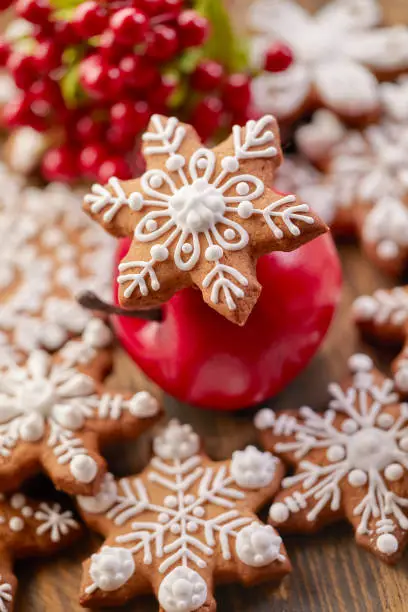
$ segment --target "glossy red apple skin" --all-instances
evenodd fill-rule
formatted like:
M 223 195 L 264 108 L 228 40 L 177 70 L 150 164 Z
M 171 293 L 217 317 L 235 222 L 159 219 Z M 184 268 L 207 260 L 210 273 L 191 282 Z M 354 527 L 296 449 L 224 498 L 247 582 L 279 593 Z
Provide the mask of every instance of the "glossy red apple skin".
M 222 410 L 233 410 L 253 406 L 278 393 L 304 368 L 316 352 L 328 329 L 340 297 L 341 287 L 341 267 L 331 235 L 326 234 L 290 253 L 275 252 L 258 260 L 257 275 L 263 287 L 262 293 L 245 326 L 240 327 L 228 321 L 204 303 L 200 291 L 193 289 L 182 290 L 162 306 L 163 318 L 161 322 L 114 316 L 113 321 L 118 337 L 129 354 L 147 375 L 168 393 L 185 402 L 201 407 Z M 129 242 L 123 241 L 117 250 L 117 264 L 127 252 Z M 115 282 L 115 299 L 117 304 L 117 291 Z

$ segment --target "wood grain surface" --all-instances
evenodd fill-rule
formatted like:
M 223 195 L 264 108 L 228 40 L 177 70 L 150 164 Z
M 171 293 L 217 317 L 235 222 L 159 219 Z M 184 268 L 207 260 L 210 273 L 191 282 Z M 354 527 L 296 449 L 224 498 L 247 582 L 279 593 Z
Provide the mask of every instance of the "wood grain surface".
M 293 564 L 293 571 L 276 592 L 266 585 L 246 590 L 237 585 L 217 588 L 218 612 L 331 612 L 402 612 L 408 610 L 408 552 L 396 568 L 390 568 L 355 546 L 350 527 L 339 524 L 314 537 L 287 537 L 285 542 Z M 281 394 L 269 402 L 269 406 L 282 408 L 299 406 L 306 403 L 316 408 L 324 409 L 328 398 L 327 383 L 331 380 L 339 380 L 346 372 L 346 360 L 353 352 L 365 350 L 388 372 L 392 353 L 365 345 L 359 338 L 350 320 L 350 305 L 355 297 L 381 287 L 391 287 L 392 283 L 380 274 L 362 257 L 356 245 L 339 245 L 344 274 L 343 299 L 333 325 L 321 350 L 307 369 Z M 17 564 L 16 571 L 19 581 L 16 612 L 78 612 L 82 608 L 76 603 L 81 573 L 81 561 L 94 551 L 101 541 L 97 536 L 89 534 L 81 543 L 63 555 L 53 559 L 24 561 Z M 256 440 L 252 423 L 253 411 L 224 415 L 220 413 L 201 411 L 166 397 L 165 402 L 168 414 L 192 423 L 198 432 L 205 437 L 207 450 L 216 460 L 229 456 L 233 450 Z M 136 443 L 110 450 L 107 455 L 113 472 L 120 476 L 137 471 L 148 458 L 150 435 L 146 435 Z M 112 381 L 133 391 L 145 382 L 143 376 L 118 348 Z M 408 0 L 384 0 L 387 22 L 408 22 Z M 153 597 L 137 599 L 123 608 L 123 612 L 157 612 L 157 604 Z M 245 14 L 241 9 L 248 5 L 248 0 L 230 0 L 234 5 L 234 15 Z M 302 4 L 315 8 L 324 3 L 320 0 L 302 0 Z M 41 481 L 36 486 L 39 491 L 46 484 Z

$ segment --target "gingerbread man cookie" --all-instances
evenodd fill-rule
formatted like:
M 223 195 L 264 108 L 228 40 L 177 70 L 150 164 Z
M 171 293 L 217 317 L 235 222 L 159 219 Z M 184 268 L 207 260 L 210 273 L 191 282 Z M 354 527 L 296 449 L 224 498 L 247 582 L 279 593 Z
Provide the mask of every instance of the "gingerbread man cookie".
M 9 496 L 0 493 L 0 612 L 12 612 L 17 588 L 17 580 L 13 572 L 13 564 L 16 559 L 38 556 L 48 556 L 67 547 L 78 539 L 83 531 L 70 510 L 62 508 L 59 503 L 44 501 L 38 501 L 30 499 L 20 491 Z
M 252 38 L 252 53 L 255 66 L 262 68 L 265 52 L 271 44 L 282 41 L 290 47 L 294 56 L 293 64 L 283 72 L 263 72 L 254 79 L 252 89 L 255 103 L 260 112 L 272 112 L 281 120 L 292 121 L 317 106 L 327 107 L 343 118 L 356 123 L 373 119 L 380 113 L 380 95 L 378 79 L 392 78 L 408 70 L 408 30 L 407 26 L 380 27 L 382 17 L 379 3 L 375 0 L 333 0 L 313 16 L 292 0 L 258 0 L 250 6 L 249 23 L 255 34 Z
M 87 525 L 106 536 L 104 544 L 84 565 L 84 576 L 81 591 L 81 604 L 85 606 L 119 606 L 137 594 L 154 591 L 162 612 L 214 612 L 216 608 L 213 592 L 213 581 L 231 582 L 238 580 L 247 585 L 265 580 L 279 582 L 290 570 L 290 564 L 281 539 L 274 529 L 261 523 L 254 512 L 274 495 L 284 472 L 281 462 L 269 453 L 262 452 L 251 446 L 242 451 L 236 451 L 231 460 L 214 462 L 200 451 L 200 440 L 190 427 L 172 420 L 163 432 L 153 440 L 154 457 L 142 473 L 116 481 L 107 474 L 101 493 L 95 497 L 77 497 L 80 511 Z
M 401 555 L 407 541 L 408 529 L 408 405 L 399 401 L 392 382 L 375 369 L 372 361 L 367 355 L 355 354 L 348 362 L 353 377 L 343 385 L 331 384 L 328 389 L 332 398 L 325 413 L 318 413 L 308 407 L 276 413 L 268 409 L 261 410 L 254 419 L 264 447 L 280 456 L 294 468 L 294 474 L 282 480 L 282 488 L 270 509 L 270 522 L 286 532 L 314 532 L 326 525 L 346 517 L 353 526 L 357 543 L 388 563 L 395 563 Z
M 131 309 L 149 308 L 165 302 L 178 290 L 192 285 L 201 289 L 204 299 L 210 306 L 235 323 L 244 324 L 259 296 L 261 289 L 256 277 L 256 258 L 274 250 L 290 251 L 326 231 L 326 227 L 306 204 L 299 202 L 294 195 L 280 195 L 271 189 L 275 171 L 282 159 L 277 123 L 272 116 L 266 116 L 257 121 L 250 121 L 243 127 L 234 126 L 232 136 L 212 150 L 203 147 L 194 129 L 176 119 L 154 115 L 143 138 L 147 170 L 140 179 L 122 182 L 113 177 L 107 186 L 94 185 L 91 193 L 85 197 L 85 210 L 107 230 L 114 235 L 132 237 L 130 251 L 119 266 L 119 299 L 122 306 Z
M 92 289 L 104 297 L 110 296 L 110 289 L 114 241 L 90 221 L 81 209 L 81 197 L 63 185 L 51 184 L 44 189 L 24 186 L 20 179 L 12 175 L 5 176 L 0 172 L 0 187 L 8 195 L 0 204 L 0 242 L 2 246 L 2 261 L 0 275 L 0 366 L 14 363 L 22 356 L 37 348 L 45 348 L 51 351 L 58 349 L 69 339 L 81 334 L 93 316 L 76 303 L 75 296 L 85 289 Z
M 363 132 L 342 131 L 334 126 L 340 122 L 327 111 L 316 113 L 311 123 L 299 128 L 296 139 L 300 150 L 326 171 L 326 180 L 338 187 L 336 202 L 338 212 L 334 221 L 333 230 L 339 224 L 351 234 L 357 234 L 367 255 L 374 263 L 388 274 L 399 275 L 405 270 L 408 253 L 408 176 L 406 162 L 408 151 L 408 115 L 398 111 L 403 99 L 408 107 L 408 86 L 405 78 L 396 83 L 381 85 L 383 118 L 380 123 L 366 128 Z M 392 103 L 395 97 L 399 103 Z
M 107 466 L 99 451 L 100 446 L 119 439 L 135 439 L 161 417 L 161 411 L 158 401 L 148 393 L 143 391 L 132 396 L 107 390 L 102 383 L 111 366 L 111 350 L 105 347 L 111 342 L 111 333 L 101 320 L 94 319 L 87 326 L 81 339 L 72 340 L 52 356 L 43 350 L 34 350 L 23 365 L 12 365 L 2 372 L 0 378 L 0 490 L 11 490 L 41 467 L 46 471 L 57 487 L 73 494 L 95 494 L 98 490 Z

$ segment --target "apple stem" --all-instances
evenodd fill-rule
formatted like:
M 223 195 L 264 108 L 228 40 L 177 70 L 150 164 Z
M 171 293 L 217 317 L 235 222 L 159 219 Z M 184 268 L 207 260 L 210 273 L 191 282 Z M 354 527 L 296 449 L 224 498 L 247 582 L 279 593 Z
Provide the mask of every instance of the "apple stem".
M 108 303 L 99 298 L 93 291 L 85 291 L 77 296 L 78 303 L 83 307 L 87 309 L 97 311 L 106 314 L 113 314 L 127 317 L 158 321 L 162 320 L 162 314 L 160 309 L 152 309 L 143 311 L 137 310 L 127 310 L 118 306 Z

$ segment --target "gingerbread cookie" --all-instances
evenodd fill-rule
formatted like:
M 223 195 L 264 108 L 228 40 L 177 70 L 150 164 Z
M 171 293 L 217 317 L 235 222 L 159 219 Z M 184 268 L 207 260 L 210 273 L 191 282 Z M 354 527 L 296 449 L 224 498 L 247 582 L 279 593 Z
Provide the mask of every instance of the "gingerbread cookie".
M 149 308 L 165 302 L 178 290 L 192 285 L 201 289 L 204 299 L 210 306 L 235 323 L 243 326 L 262 290 L 256 278 L 256 259 L 266 253 L 276 250 L 290 251 L 324 232 L 327 228 L 309 209 L 308 205 L 299 202 L 294 195 L 281 196 L 270 188 L 282 157 L 276 120 L 271 116 L 266 116 L 257 121 L 250 121 L 243 127 L 234 126 L 232 136 L 212 150 L 203 147 L 194 129 L 176 119 L 154 115 L 143 138 L 147 170 L 140 179 L 123 182 L 113 177 L 107 186 L 94 185 L 91 193 L 85 197 L 85 210 L 108 231 L 117 236 L 127 236 L 133 239 L 129 252 L 119 266 L 119 298 L 121 305 L 129 309 Z
M 392 382 L 375 369 L 372 361 L 367 355 L 357 354 L 348 360 L 352 376 L 344 385 L 332 384 L 328 388 L 332 399 L 325 413 L 317 413 L 308 407 L 274 414 L 272 410 L 264 409 L 257 414 L 255 420 L 264 447 L 280 456 L 294 468 L 294 474 L 282 480 L 282 488 L 270 509 L 270 522 L 286 532 L 315 532 L 327 524 L 347 518 L 354 527 L 357 542 L 387 563 L 395 563 L 401 555 L 408 538 L 408 437 L 407 433 L 408 409 L 406 403 L 400 403 Z
M 361 332 L 371 340 L 386 345 L 395 345 L 403 348 L 392 363 L 391 368 L 393 373 L 396 386 L 399 392 L 405 396 L 408 394 L 408 287 L 402 286 L 386 290 L 381 288 L 370 295 L 362 295 L 353 302 L 353 317 Z
M 408 185 L 406 159 L 408 151 L 408 123 L 403 113 L 398 114 L 393 108 L 391 104 L 384 101 L 382 122 L 367 128 L 361 133 L 356 131 L 346 131 L 342 136 L 340 131 L 333 129 L 333 116 L 329 124 L 326 111 L 326 133 L 322 128 L 322 120 L 314 120 L 308 125 L 299 129 L 297 136 L 297 142 L 302 151 L 320 165 L 324 164 L 327 174 L 327 180 L 343 187 L 339 190 L 338 209 L 348 222 L 349 232 L 357 234 L 367 255 L 374 263 L 388 274 L 399 275 L 405 269 L 408 252 Z M 404 81 L 392 85 L 392 92 L 398 91 L 398 101 L 404 96 L 408 106 L 408 89 Z M 388 84 L 383 84 L 384 92 L 389 92 Z
M 255 32 L 252 41 L 253 64 L 262 69 L 266 50 L 274 43 L 282 41 L 290 47 L 294 56 L 293 64 L 285 71 L 276 73 L 264 72 L 254 79 L 252 88 L 255 104 L 260 112 L 272 112 L 281 120 L 293 120 L 317 106 L 327 107 L 344 119 L 356 123 L 368 121 L 376 117 L 380 110 L 380 96 L 378 79 L 393 78 L 408 69 L 408 30 L 407 26 L 378 27 L 381 23 L 381 10 L 377 0 L 333 0 L 313 16 L 291 0 L 258 0 L 250 6 L 249 17 L 250 26 Z
M 108 390 L 101 384 L 111 366 L 111 351 L 107 347 L 111 340 L 111 333 L 101 320 L 94 319 L 87 325 L 81 339 L 72 340 L 52 356 L 42 350 L 34 350 L 23 365 L 11 365 L 2 372 L 0 378 L 0 490 L 11 490 L 41 467 L 46 471 L 57 487 L 73 494 L 93 494 L 98 491 L 106 466 L 99 450 L 100 446 L 119 439 L 135 439 L 161 417 L 161 410 L 157 400 L 148 393 L 142 391 L 132 396 Z
M 38 556 L 48 556 L 67 547 L 78 539 L 82 532 L 79 524 L 70 510 L 62 508 L 59 503 L 44 501 L 38 501 L 30 499 L 20 491 L 9 496 L 0 493 L 0 612 L 12 612 L 17 588 L 17 580 L 13 572 L 13 564 L 16 559 Z
M 106 539 L 100 550 L 85 562 L 83 583 L 81 589 L 81 604 L 85 606 L 119 606 L 138 594 L 154 591 L 163 612 L 210 612 L 216 609 L 213 591 L 213 581 L 232 582 L 238 580 L 248 585 L 264 580 L 279 582 L 290 570 L 290 564 L 281 539 L 274 529 L 261 523 L 254 512 L 273 496 L 279 486 L 283 473 L 282 463 L 269 453 L 264 453 L 251 446 L 242 451 L 236 451 L 231 460 L 214 462 L 200 451 L 200 441 L 189 425 L 182 425 L 177 421 L 171 421 L 163 432 L 153 440 L 154 457 L 142 473 L 116 481 L 107 474 L 101 493 L 95 497 L 78 497 L 78 504 L 85 522 L 93 529 L 103 534 Z
M 51 184 L 44 189 L 26 187 L 17 176 L 0 172 L 0 189 L 8 196 L 0 201 L 0 242 L 2 246 L 2 262 L 0 273 L 0 365 L 14 364 L 20 357 L 39 347 L 52 351 L 58 349 L 69 339 L 82 334 L 93 315 L 76 303 L 75 296 L 85 289 L 92 289 L 102 296 L 109 296 L 114 242 L 89 220 L 81 209 L 81 197 L 63 185 Z

